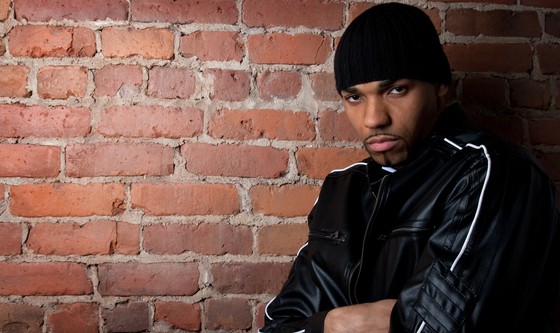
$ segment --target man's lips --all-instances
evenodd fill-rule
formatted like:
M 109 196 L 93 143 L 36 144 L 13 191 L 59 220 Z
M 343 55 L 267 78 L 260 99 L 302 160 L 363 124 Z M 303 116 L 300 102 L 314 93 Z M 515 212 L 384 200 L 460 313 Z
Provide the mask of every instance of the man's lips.
M 378 153 L 383 153 L 393 149 L 398 145 L 399 141 L 398 137 L 386 135 L 377 135 L 366 140 L 366 144 L 371 152 Z

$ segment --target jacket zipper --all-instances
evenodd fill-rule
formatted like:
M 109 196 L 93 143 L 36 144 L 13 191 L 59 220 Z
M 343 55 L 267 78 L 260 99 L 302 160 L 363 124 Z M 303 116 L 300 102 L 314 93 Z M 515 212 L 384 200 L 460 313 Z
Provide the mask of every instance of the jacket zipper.
M 394 234 L 402 232 L 419 232 L 432 230 L 435 228 L 433 227 L 402 227 L 395 229 L 390 232 L 387 234 L 382 234 L 377 237 L 378 240 L 385 240 Z
M 351 304 L 358 304 L 357 293 L 357 283 L 359 279 L 361 273 L 364 256 L 365 247 L 368 234 L 374 223 L 375 218 L 379 209 L 380 201 L 382 197 L 382 193 L 386 179 L 389 175 L 384 175 L 380 182 L 377 195 L 374 194 L 375 201 L 373 210 L 365 230 L 364 237 L 362 243 L 361 256 L 357 266 L 353 268 L 349 276 L 349 298 Z M 353 284 L 353 276 L 357 269 L 356 278 Z

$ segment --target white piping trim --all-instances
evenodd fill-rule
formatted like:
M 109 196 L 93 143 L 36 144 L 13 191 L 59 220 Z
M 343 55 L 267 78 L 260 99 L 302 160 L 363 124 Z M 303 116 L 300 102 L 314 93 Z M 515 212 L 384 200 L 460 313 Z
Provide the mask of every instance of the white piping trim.
M 339 172 L 345 171 L 357 165 L 367 165 L 367 163 L 363 162 L 357 162 L 359 163 L 355 163 L 349 166 L 342 169 L 335 169 L 330 172 L 330 173 Z
M 299 256 L 300 252 L 308 245 L 308 242 L 304 243 L 306 244 L 303 244 L 297 252 L 296 256 Z
M 491 168 L 491 159 L 485 146 L 484 145 L 478 146 L 469 143 L 467 146 L 477 149 L 483 149 L 485 156 L 487 160 L 488 166 L 484 182 L 479 199 L 476 212 L 464 242 L 460 251 L 453 263 L 450 269 L 450 272 L 454 270 L 458 262 L 463 255 L 470 239 L 475 226 L 478 221 L 480 211 L 485 192 L 489 179 Z M 462 150 L 462 148 L 456 144 L 446 138 L 444 139 L 446 142 L 460 150 Z M 423 321 L 416 333 L 421 333 L 425 326 L 427 322 Z
M 273 298 L 266 304 L 265 309 L 265 313 L 266 317 L 270 320 L 274 320 L 273 319 L 268 313 L 268 306 L 273 302 L 276 297 Z

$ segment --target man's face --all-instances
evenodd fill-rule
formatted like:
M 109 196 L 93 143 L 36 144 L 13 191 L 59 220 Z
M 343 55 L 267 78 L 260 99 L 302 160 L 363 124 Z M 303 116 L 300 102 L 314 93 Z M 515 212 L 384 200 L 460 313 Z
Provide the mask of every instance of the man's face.
M 341 92 L 346 114 L 350 122 L 364 142 L 365 148 L 374 160 L 381 165 L 396 168 L 400 167 L 408 158 L 412 150 L 428 137 L 434 126 L 443 104 L 443 98 L 447 90 L 446 86 L 436 85 L 422 81 L 407 79 L 402 79 L 395 81 L 376 81 L 349 87 Z

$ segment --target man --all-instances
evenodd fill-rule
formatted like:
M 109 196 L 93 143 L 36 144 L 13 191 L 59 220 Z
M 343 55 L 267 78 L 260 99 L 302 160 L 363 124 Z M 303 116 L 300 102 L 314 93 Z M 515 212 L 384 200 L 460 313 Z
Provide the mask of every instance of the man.
M 341 39 L 335 55 L 335 78 L 348 118 L 361 137 L 371 158 L 343 169 L 334 171 L 326 177 L 319 197 L 309 216 L 309 239 L 298 255 L 281 293 L 267 305 L 264 332 L 553 332 L 551 308 L 558 293 L 559 271 L 559 211 L 553 185 L 532 157 L 522 149 L 468 126 L 458 106 L 445 107 L 444 98 L 451 80 L 449 65 L 431 21 L 420 9 L 402 4 L 389 3 L 375 6 L 359 16 L 349 25 Z

